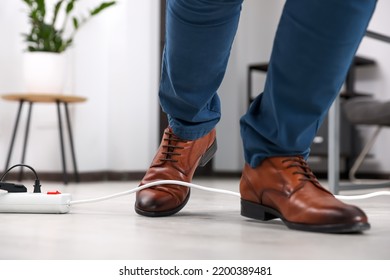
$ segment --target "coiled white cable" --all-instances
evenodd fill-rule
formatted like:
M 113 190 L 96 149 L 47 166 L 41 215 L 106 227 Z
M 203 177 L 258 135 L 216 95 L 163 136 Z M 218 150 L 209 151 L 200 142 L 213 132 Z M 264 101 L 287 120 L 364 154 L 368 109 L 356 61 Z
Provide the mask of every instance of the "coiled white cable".
M 115 198 L 131 194 L 139 191 L 146 188 L 152 187 L 158 185 L 163 185 L 168 184 L 179 185 L 191 188 L 200 189 L 200 190 L 212 192 L 224 194 L 240 197 L 240 193 L 226 190 L 212 188 L 186 182 L 174 180 L 159 180 L 161 181 L 156 181 L 122 192 L 102 197 L 95 198 L 91 199 L 79 200 L 70 201 L 70 205 L 90 203 L 98 202 Z M 336 195 L 336 198 L 343 200 L 356 200 L 365 199 L 377 196 L 390 195 L 390 191 L 380 191 L 362 195 L 354 195 L 348 196 Z

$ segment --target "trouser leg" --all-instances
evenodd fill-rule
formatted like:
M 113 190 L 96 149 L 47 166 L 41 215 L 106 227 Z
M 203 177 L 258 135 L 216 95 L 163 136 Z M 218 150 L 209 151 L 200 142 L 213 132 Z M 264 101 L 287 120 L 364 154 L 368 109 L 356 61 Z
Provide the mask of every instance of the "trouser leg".
M 241 8 L 242 0 L 168 0 L 166 16 L 166 42 L 163 56 L 162 69 L 162 74 L 159 93 L 160 101 L 163 111 L 167 113 L 169 122 L 175 134 L 182 138 L 192 140 L 197 139 L 205 135 L 214 128 L 220 117 L 220 102 L 217 94 L 217 90 L 221 83 L 224 76 L 233 40 L 237 29 Z
M 252 167 L 256 166 L 266 157 L 285 155 L 299 155 L 308 156 L 312 141 L 329 108 L 337 95 L 343 83 L 353 57 L 362 38 L 375 7 L 376 0 L 287 0 L 284 8 L 275 39 L 264 92 L 257 97 L 241 120 L 241 134 L 243 139 L 245 159 Z

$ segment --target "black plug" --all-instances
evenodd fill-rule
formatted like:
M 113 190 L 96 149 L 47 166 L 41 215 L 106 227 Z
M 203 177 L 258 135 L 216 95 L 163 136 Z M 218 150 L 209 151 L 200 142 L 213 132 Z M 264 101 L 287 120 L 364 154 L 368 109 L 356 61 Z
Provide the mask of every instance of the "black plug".
M 23 185 L 10 183 L 2 182 L 0 182 L 0 189 L 8 191 L 10 193 L 14 193 L 27 192 L 27 188 Z
M 33 192 L 36 193 L 41 193 L 41 189 L 40 180 L 38 179 L 36 179 L 34 185 L 33 184 L 34 190 Z

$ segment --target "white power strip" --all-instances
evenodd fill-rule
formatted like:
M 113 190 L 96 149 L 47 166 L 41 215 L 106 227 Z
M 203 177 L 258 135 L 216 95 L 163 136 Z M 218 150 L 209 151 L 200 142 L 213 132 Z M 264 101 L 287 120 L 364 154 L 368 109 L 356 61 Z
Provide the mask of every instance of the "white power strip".
M 59 214 L 68 213 L 70 209 L 71 194 L 62 194 L 58 192 L 49 192 L 47 193 L 0 193 L 0 212 L 7 213 L 48 213 Z

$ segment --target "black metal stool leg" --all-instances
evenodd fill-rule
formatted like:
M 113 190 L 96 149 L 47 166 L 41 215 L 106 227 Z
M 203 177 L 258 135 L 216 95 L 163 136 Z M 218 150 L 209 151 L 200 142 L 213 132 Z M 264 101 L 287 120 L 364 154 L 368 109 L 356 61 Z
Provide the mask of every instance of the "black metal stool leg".
M 27 120 L 25 131 L 25 135 L 24 140 L 22 154 L 21 160 L 21 164 L 24 164 L 25 160 L 26 149 L 29 133 L 30 124 L 31 118 L 32 107 L 33 103 L 31 102 L 29 102 L 29 106 Z M 20 168 L 19 177 L 19 181 L 21 181 L 23 177 L 23 168 Z
M 68 179 L 66 167 L 66 163 L 64 146 L 63 131 L 62 126 L 62 122 L 60 108 L 60 101 L 56 101 L 57 107 L 58 117 L 59 131 L 61 150 L 62 159 L 63 171 L 63 176 L 64 184 L 66 184 L 68 183 Z
M 64 103 L 65 111 L 66 115 L 66 119 L 68 131 L 69 141 L 70 143 L 71 153 L 74 169 L 75 180 L 76 182 L 80 182 L 79 174 L 78 171 L 77 166 L 75 153 L 74 146 L 73 137 L 71 127 L 69 114 L 68 105 L 67 103 Z
M 252 72 L 250 66 L 247 71 L 248 71 L 247 74 L 247 87 L 248 85 L 247 92 L 247 102 L 248 102 L 247 106 L 249 106 L 251 104 L 252 94 Z
M 13 132 L 9 149 L 4 171 L 5 171 L 8 169 L 12 153 L 15 140 L 20 118 L 22 108 L 24 101 L 25 100 L 21 100 L 19 103 L 19 106 L 17 114 L 16 119 L 14 126 Z

